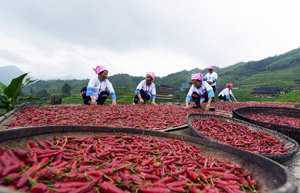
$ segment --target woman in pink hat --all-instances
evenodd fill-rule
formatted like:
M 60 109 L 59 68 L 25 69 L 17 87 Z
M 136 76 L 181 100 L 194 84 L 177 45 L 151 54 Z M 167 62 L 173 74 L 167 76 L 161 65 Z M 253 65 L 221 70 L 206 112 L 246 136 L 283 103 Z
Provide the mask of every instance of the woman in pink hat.
M 214 94 L 213 89 L 207 82 L 203 81 L 203 75 L 200 73 L 196 73 L 198 74 L 192 74 L 190 83 L 192 84 L 186 98 L 186 108 L 190 108 L 193 107 L 189 104 L 192 98 L 196 105 L 195 108 L 201 108 L 201 105 L 199 105 L 203 102 L 207 102 L 205 110 L 207 111 L 210 110 L 215 110 L 212 108 L 210 108 L 211 103 L 212 99 L 215 95 Z
M 100 105 L 104 104 L 104 103 L 106 99 L 109 95 L 110 93 L 112 100 L 112 105 L 116 105 L 116 97 L 114 89 L 111 83 L 107 78 L 108 74 L 108 70 L 103 66 L 97 66 L 94 70 L 95 72 L 98 76 L 93 77 L 89 82 L 87 87 L 84 87 L 81 92 L 84 104 L 88 105 L 90 100 L 92 105 L 96 105 L 96 104 Z
M 142 80 L 138 85 L 136 89 L 136 94 L 133 100 L 133 104 L 137 104 L 140 99 L 140 101 L 141 104 L 146 104 L 147 101 L 151 98 L 152 98 L 152 104 L 156 104 L 155 102 L 156 94 L 156 90 L 155 85 L 153 82 L 155 78 L 155 74 L 152 72 L 147 72 L 145 80 Z
M 226 86 L 226 88 L 221 91 L 218 96 L 218 98 L 224 102 L 224 101 L 229 100 L 231 102 L 232 102 L 230 98 L 233 98 L 235 102 L 238 102 L 234 96 L 232 92 L 233 83 L 232 85 L 232 83 L 228 83 Z
M 216 87 L 216 81 L 218 78 L 218 76 L 216 72 L 214 72 L 214 66 L 210 66 L 209 68 L 208 66 L 208 72 L 203 79 L 203 81 L 205 81 L 212 86 L 213 90 L 214 94 L 215 93 Z

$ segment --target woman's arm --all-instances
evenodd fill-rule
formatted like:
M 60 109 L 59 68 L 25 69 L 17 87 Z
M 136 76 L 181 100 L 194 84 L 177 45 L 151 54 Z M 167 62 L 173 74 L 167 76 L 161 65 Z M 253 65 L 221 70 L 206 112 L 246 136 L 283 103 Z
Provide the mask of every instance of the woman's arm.
M 155 103 L 156 95 L 156 88 L 154 83 L 152 83 L 153 87 L 152 92 L 151 91 L 152 97 L 151 95 L 152 99 L 152 104 L 157 104 Z
M 156 104 L 155 101 L 155 99 L 152 99 L 152 104 Z
M 187 94 L 185 102 L 186 102 L 186 104 L 185 108 L 191 108 L 190 102 L 192 97 L 193 89 L 193 85 L 192 85 L 189 90 L 188 94 Z
M 93 95 L 89 96 L 91 97 L 91 103 L 92 105 L 96 105 L 97 103 Z
M 137 95 L 140 100 L 140 103 L 143 104 L 144 102 L 144 100 L 142 98 L 140 93 L 138 94 Z
M 117 98 L 116 97 L 114 89 L 110 81 L 107 80 L 107 89 L 109 90 L 112 100 L 112 105 L 116 105 L 117 104 L 116 101 Z
M 205 109 L 207 112 L 209 109 L 211 104 L 212 98 L 209 98 Z

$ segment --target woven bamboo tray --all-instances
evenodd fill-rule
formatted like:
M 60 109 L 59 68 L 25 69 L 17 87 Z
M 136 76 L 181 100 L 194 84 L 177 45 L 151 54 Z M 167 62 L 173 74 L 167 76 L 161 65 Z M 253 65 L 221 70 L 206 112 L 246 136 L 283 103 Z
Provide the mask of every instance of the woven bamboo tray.
M 191 145 L 197 146 L 201 149 L 204 156 L 218 157 L 220 159 L 237 163 L 249 171 L 253 172 L 255 178 L 259 183 L 258 192 L 279 193 L 287 192 L 290 193 L 297 193 L 297 182 L 294 177 L 288 169 L 273 161 L 262 156 L 226 145 L 193 137 L 182 136 L 163 132 L 136 129 L 124 128 L 94 127 L 96 126 L 45 126 L 43 127 L 32 127 L 12 129 L 3 131 L 0 131 L 0 146 L 4 146 L 6 145 L 14 147 L 14 145 L 20 147 L 28 147 L 28 141 L 46 140 L 53 139 L 54 136 L 60 137 L 73 135 L 79 137 L 97 135 L 123 133 L 141 135 L 160 138 L 163 139 L 175 139 L 182 140 Z M 11 193 L 16 192 L 0 186 L 0 192 Z
M 300 118 L 300 109 L 291 108 L 277 107 L 241 107 L 243 108 L 238 108 L 234 110 L 233 111 L 233 117 L 236 118 L 267 128 L 284 134 L 294 139 L 299 142 L 300 142 L 300 128 L 289 126 L 272 123 L 260 121 L 248 118 L 249 117 L 247 117 L 243 115 L 254 114 L 263 114 L 265 115 L 274 114 L 278 116 L 284 116 L 296 118 Z
M 236 119 L 221 116 L 217 115 L 205 114 L 191 114 L 187 116 L 188 127 L 192 133 L 194 135 L 204 139 L 221 143 L 215 139 L 207 136 L 205 135 L 200 131 L 195 128 L 192 124 L 195 119 L 202 119 L 215 118 L 228 121 L 233 123 L 237 123 L 246 126 L 250 129 L 255 131 L 259 131 L 270 134 L 278 138 L 287 144 L 284 146 L 290 148 L 288 152 L 287 153 L 279 154 L 272 154 L 256 153 L 263 156 L 279 162 L 283 162 L 286 161 L 299 151 L 299 146 L 297 142 L 291 138 L 280 133 L 266 129 L 250 123 Z

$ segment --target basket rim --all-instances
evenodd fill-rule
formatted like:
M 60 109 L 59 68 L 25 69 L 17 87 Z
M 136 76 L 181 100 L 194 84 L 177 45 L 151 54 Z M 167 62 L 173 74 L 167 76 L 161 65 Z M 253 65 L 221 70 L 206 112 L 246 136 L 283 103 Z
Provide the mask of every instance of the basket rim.
M 210 114 L 206 114 L 192 113 L 187 116 L 188 128 L 195 134 L 199 137 L 208 140 L 227 145 L 234 147 L 236 146 L 234 146 L 227 144 L 226 144 L 206 135 L 205 135 L 200 131 L 195 128 L 192 124 L 192 118 L 217 118 L 225 120 L 229 120 L 235 123 L 241 124 L 247 126 L 250 130 L 254 130 L 248 127 L 250 126 L 256 130 L 262 131 L 264 133 L 270 134 L 275 137 L 278 138 L 286 143 L 291 143 L 294 145 L 289 150 L 287 153 L 277 154 L 269 154 L 265 153 L 251 152 L 257 154 L 258 154 L 276 161 L 280 161 L 285 160 L 290 157 L 297 153 L 299 150 L 299 146 L 297 142 L 293 139 L 290 137 L 278 132 L 253 124 L 250 123 L 239 119 L 231 118 L 219 115 Z M 239 149 L 243 148 L 235 147 Z M 248 150 L 243 149 L 243 150 L 248 151 Z

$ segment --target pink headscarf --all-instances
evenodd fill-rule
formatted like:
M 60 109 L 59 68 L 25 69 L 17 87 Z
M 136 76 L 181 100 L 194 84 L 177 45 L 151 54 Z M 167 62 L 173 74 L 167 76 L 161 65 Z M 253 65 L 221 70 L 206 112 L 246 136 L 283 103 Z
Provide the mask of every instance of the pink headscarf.
M 198 74 L 192 74 L 191 76 L 191 80 L 197 80 L 202 81 L 203 79 L 203 75 L 200 73 L 196 73 Z
M 214 70 L 214 66 L 210 66 L 210 67 L 207 68 L 213 70 Z
M 145 74 L 151 76 L 153 82 L 155 78 L 155 74 L 152 72 L 147 72 L 147 74 Z
M 92 70 L 95 70 L 95 73 L 98 74 L 106 70 L 107 71 L 108 71 L 106 67 L 102 66 L 96 66 L 96 68 Z

